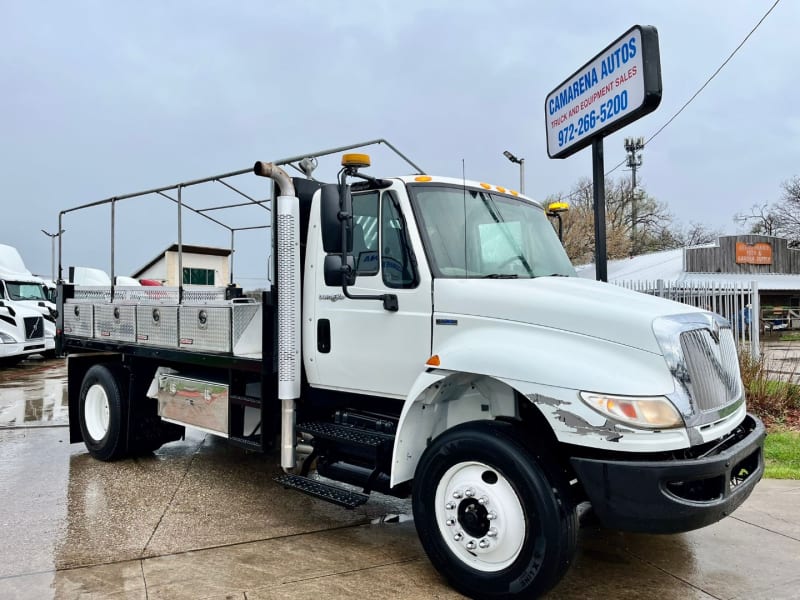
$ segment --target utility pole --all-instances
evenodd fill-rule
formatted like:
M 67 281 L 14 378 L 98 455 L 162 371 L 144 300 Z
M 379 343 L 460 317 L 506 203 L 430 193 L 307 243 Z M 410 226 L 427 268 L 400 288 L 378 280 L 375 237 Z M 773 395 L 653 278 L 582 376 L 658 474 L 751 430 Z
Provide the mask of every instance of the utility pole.
M 641 167 L 642 163 L 642 156 L 640 152 L 644 147 L 644 137 L 636 138 L 625 138 L 624 144 L 627 155 L 627 166 L 631 171 L 632 175 L 631 196 L 631 256 L 636 255 L 637 249 L 637 223 L 638 215 L 637 211 L 636 174 L 637 168 Z
M 513 163 L 519 164 L 520 172 L 520 193 L 524 194 L 525 191 L 524 186 L 524 158 L 518 158 L 509 151 L 507 150 L 502 153 L 507 159 Z

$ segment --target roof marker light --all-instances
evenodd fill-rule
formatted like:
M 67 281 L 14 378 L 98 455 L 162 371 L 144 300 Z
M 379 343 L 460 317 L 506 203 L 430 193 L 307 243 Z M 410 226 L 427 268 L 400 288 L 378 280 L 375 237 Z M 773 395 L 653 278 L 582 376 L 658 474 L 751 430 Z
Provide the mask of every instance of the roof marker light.
M 568 211 L 570 206 L 566 202 L 556 201 L 557 202 L 552 202 L 548 204 L 547 211 L 550 214 L 555 214 Z
M 486 183 L 481 182 L 479 185 L 485 189 L 491 189 L 491 185 L 490 185 Z
M 432 180 L 432 176 L 422 175 L 414 178 L 415 181 L 420 182 L 428 182 Z
M 361 153 L 351 153 L 342 155 L 342 160 L 341 162 L 342 166 L 349 167 L 360 168 L 369 167 L 371 163 L 369 155 Z

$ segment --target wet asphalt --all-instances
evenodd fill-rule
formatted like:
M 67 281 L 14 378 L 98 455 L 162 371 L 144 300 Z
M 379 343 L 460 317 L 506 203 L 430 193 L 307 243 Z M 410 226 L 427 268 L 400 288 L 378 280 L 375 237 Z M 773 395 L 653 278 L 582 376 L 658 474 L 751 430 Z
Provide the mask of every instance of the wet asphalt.
M 352 512 L 279 487 L 271 478 L 279 473 L 278 456 L 250 454 L 210 435 L 189 431 L 185 440 L 167 445 L 151 456 L 106 464 L 90 458 L 82 444 L 68 444 L 65 361 L 29 359 L 17 366 L 0 371 L 0 599 L 94 598 L 157 599 L 460 598 L 429 564 L 415 536 L 409 502 L 378 496 Z M 771 599 L 800 598 L 800 481 L 763 480 L 747 502 L 724 521 L 691 533 L 663 536 L 626 534 L 585 525 L 580 531 L 578 553 L 569 573 L 547 598 Z

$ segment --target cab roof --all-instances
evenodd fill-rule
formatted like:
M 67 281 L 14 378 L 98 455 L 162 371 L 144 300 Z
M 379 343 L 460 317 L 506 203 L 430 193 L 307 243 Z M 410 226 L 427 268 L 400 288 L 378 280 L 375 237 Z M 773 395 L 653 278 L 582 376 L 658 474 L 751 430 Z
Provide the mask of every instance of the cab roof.
M 489 184 L 489 183 L 450 177 L 427 175 L 410 175 L 396 178 L 407 184 L 445 184 L 455 186 L 464 186 L 468 189 L 497 193 L 532 203 L 540 207 L 543 207 L 542 203 L 520 193 L 516 190 L 502 186 Z

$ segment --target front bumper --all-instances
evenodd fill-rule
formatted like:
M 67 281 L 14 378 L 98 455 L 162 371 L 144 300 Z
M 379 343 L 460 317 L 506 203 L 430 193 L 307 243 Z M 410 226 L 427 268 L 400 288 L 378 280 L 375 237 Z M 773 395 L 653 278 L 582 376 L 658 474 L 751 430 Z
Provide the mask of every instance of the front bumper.
M 573 457 L 571 462 L 600 522 L 607 527 L 621 530 L 652 533 L 674 533 L 692 530 L 711 524 L 728 515 L 743 503 L 764 473 L 763 444 L 766 433 L 763 425 L 757 417 L 748 414 L 740 426 L 735 429 L 720 449 L 706 450 L 708 455 L 695 458 L 636 461 Z
M 38 341 L 33 342 L 31 341 L 16 343 L 0 343 L 0 358 L 9 358 L 17 356 L 25 356 L 42 352 L 46 350 L 44 341 Z

